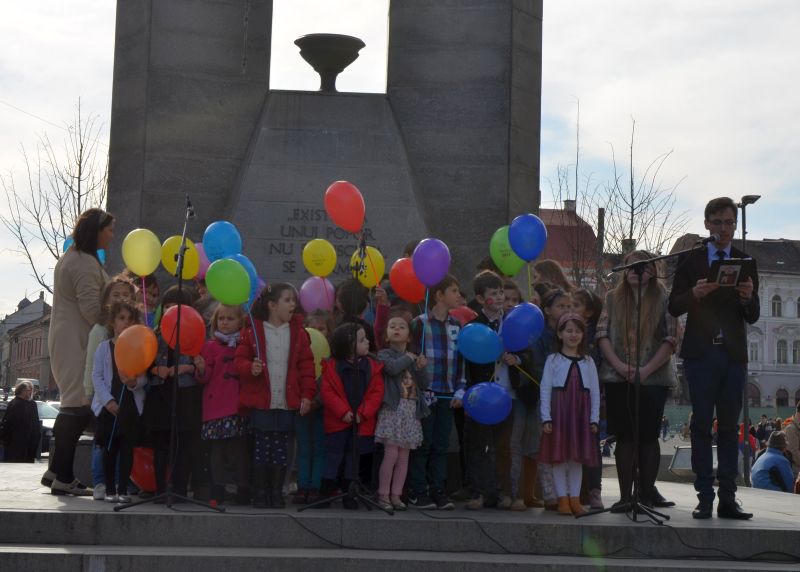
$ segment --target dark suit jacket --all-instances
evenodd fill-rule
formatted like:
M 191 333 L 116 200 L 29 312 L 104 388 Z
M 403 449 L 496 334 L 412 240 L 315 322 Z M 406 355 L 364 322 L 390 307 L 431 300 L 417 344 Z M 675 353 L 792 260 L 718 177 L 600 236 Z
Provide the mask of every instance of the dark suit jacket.
M 707 279 L 709 270 L 707 247 L 703 247 L 679 257 L 669 300 L 669 312 L 676 317 L 688 312 L 688 314 L 680 355 L 684 359 L 703 358 L 712 347 L 712 340 L 721 329 L 724 340 L 724 346 L 733 362 L 747 362 L 746 323 L 753 324 L 760 318 L 760 304 L 758 296 L 758 276 L 754 259 L 753 264 L 753 296 L 747 304 L 741 304 L 738 293 L 734 288 L 722 287 L 700 300 L 696 300 L 691 291 L 699 279 Z M 749 258 L 746 254 L 732 247 L 731 258 Z

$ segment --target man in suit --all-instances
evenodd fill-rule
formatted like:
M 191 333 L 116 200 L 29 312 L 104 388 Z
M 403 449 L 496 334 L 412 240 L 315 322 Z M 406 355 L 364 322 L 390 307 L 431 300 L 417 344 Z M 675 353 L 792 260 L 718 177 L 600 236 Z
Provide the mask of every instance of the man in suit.
M 699 503 L 693 513 L 693 518 L 706 519 L 711 517 L 715 495 L 712 465 L 712 425 L 715 407 L 718 420 L 718 460 L 717 479 L 719 484 L 717 513 L 720 518 L 748 519 L 754 516 L 741 510 L 735 499 L 738 453 L 738 426 L 747 371 L 746 323 L 753 324 L 759 319 L 758 279 L 754 260 L 752 274 L 740 279 L 737 286 L 726 288 L 707 280 L 712 261 L 748 257 L 732 245 L 737 222 L 737 206 L 730 197 L 712 199 L 705 208 L 705 228 L 718 238 L 704 246 L 679 257 L 669 301 L 669 312 L 676 317 L 688 313 L 681 353 L 692 402 L 691 438 L 692 450 L 692 469 L 696 476 L 695 483 Z

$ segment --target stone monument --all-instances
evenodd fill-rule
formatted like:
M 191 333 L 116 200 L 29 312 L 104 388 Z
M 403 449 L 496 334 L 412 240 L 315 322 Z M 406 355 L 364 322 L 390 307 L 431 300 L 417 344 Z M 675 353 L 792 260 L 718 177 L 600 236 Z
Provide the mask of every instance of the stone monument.
M 323 73 L 320 92 L 269 90 L 272 0 L 118 0 L 110 147 L 108 209 L 119 217 L 119 237 L 136 227 L 150 228 L 162 239 L 180 232 L 187 192 L 198 214 L 188 234 L 198 242 L 207 224 L 224 218 L 236 224 L 244 237 L 244 251 L 265 278 L 300 283 L 308 276 L 301 262 L 302 246 L 313 237 L 327 238 L 335 245 L 340 259 L 334 278 L 343 276 L 357 241 L 326 218 L 322 199 L 326 187 L 335 180 L 349 180 L 361 190 L 367 205 L 365 231 L 368 243 L 380 248 L 390 266 L 408 241 L 435 235 L 450 246 L 456 275 L 468 280 L 477 262 L 488 253 L 488 242 L 494 230 L 520 213 L 538 209 L 542 0 L 392 0 L 390 5 L 387 87 L 385 94 L 339 93 Z

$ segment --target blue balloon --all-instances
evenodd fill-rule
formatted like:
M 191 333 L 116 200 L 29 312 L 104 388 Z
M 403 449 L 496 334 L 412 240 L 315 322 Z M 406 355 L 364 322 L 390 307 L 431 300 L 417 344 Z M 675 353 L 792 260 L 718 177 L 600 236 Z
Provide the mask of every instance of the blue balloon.
M 64 242 L 62 252 L 65 253 L 74 242 L 73 238 L 70 236 L 69 238 L 68 236 Z
M 470 323 L 461 329 L 458 338 L 458 348 L 460 353 L 469 361 L 479 364 L 488 364 L 497 361 L 503 352 L 503 345 L 497 333 L 486 325 L 478 323 Z
M 531 214 L 518 215 L 514 220 L 509 227 L 508 235 L 511 248 L 519 257 L 528 262 L 536 259 L 544 249 L 547 241 L 547 231 L 545 226 L 541 219 L 535 215 Z
M 217 221 L 210 224 L 205 231 L 202 242 L 206 255 L 210 262 L 225 258 L 229 258 L 236 254 L 240 254 L 242 249 L 242 240 L 239 232 L 235 226 L 231 223 L 226 221 Z
M 512 405 L 512 398 L 505 388 L 494 382 L 483 382 L 470 387 L 464 394 L 463 404 L 466 414 L 479 423 L 487 425 L 493 425 L 501 422 L 507 418 L 511 411 Z
M 540 337 L 544 327 L 544 317 L 540 309 L 534 304 L 524 302 L 512 308 L 503 321 L 501 335 L 505 349 L 510 352 L 521 351 L 529 347 Z
M 104 265 L 106 261 L 106 254 L 104 249 L 98 249 L 96 253 L 98 259 L 102 266 L 103 265 Z
M 228 257 L 240 263 L 246 270 L 250 279 L 250 295 L 246 304 L 247 308 L 252 304 L 259 291 L 258 274 L 254 265 L 247 257 L 242 254 L 235 254 L 235 255 Z

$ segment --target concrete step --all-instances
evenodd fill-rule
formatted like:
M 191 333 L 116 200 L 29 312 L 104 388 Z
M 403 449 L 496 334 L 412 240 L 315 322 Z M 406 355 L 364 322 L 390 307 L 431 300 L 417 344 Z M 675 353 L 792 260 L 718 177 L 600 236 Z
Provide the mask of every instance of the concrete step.
M 0 570 L 57 570 L 61 572 L 152 572 L 159 570 L 174 572 L 216 572 L 224 569 L 242 572 L 269 570 L 273 572 L 376 572 L 485 572 L 488 568 L 495 572 L 519 572 L 531 570 L 585 572 L 606 571 L 626 571 L 647 568 L 649 572 L 665 572 L 681 570 L 732 571 L 762 571 L 767 572 L 797 570 L 797 564 L 700 560 L 584 557 L 448 552 L 329 549 L 232 548 L 140 546 L 134 547 L 67 545 L 48 546 L 34 545 L 0 545 Z

